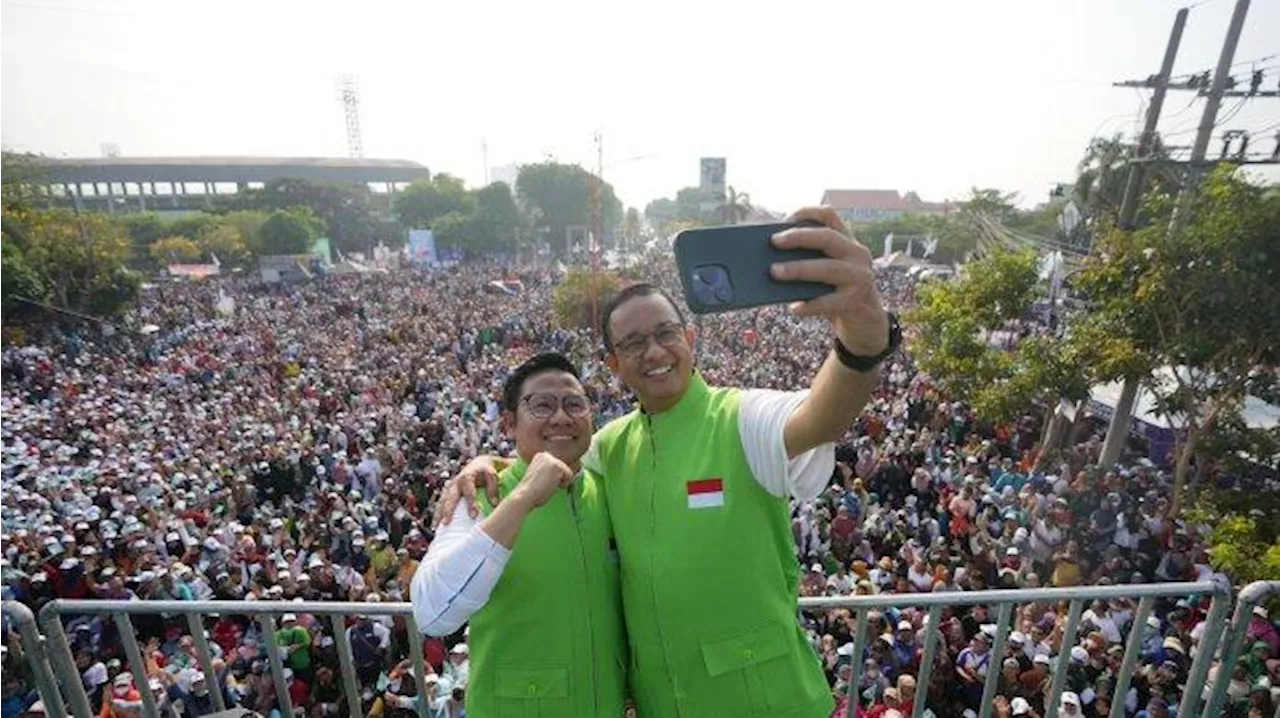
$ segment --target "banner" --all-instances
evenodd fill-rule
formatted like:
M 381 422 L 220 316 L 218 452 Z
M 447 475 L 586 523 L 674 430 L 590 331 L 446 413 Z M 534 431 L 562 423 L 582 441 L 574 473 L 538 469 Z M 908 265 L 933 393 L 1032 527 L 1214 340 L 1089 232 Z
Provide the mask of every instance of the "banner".
M 433 231 L 429 230 L 409 230 L 409 260 L 412 265 L 419 268 L 437 266 L 440 260 L 437 250 Z

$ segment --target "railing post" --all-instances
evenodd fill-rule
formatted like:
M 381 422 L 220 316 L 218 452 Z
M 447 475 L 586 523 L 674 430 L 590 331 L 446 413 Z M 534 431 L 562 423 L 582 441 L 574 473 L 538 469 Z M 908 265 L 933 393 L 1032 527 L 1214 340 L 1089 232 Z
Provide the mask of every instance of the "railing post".
M 1178 710 L 1178 718 L 1198 718 L 1204 697 L 1204 691 L 1208 670 L 1227 627 L 1227 617 L 1231 602 L 1230 594 L 1213 596 L 1205 622 L 1205 631 L 1187 678 L 1182 701 Z
M 62 696 L 46 657 L 42 638 L 37 629 L 35 616 L 27 606 L 17 601 L 3 601 L 3 612 L 9 616 L 13 626 L 17 629 L 24 656 L 34 675 L 38 692 L 46 708 L 46 715 L 50 718 L 65 718 L 66 714 Z
M 77 718 L 93 718 L 93 711 L 90 705 L 72 655 L 69 640 L 62 625 L 59 603 L 56 599 L 45 605 L 38 618 L 38 624 L 43 628 L 46 639 L 45 645 L 50 648 L 49 655 L 53 660 L 56 676 L 60 677 L 59 682 L 63 689 L 63 693 L 69 700 L 73 715 Z
M 276 625 L 272 614 L 261 614 L 257 617 L 264 627 L 264 637 L 267 643 L 269 660 L 273 675 L 273 683 L 276 693 L 280 711 L 286 717 L 293 715 L 293 708 L 289 691 L 283 675 L 284 666 L 280 652 L 280 647 L 276 638 Z
M 997 632 L 994 642 L 990 649 L 991 657 L 987 665 L 987 674 L 985 678 L 980 710 L 980 718 L 990 718 L 998 680 L 1002 671 L 1004 649 L 1008 633 L 1013 604 L 1008 602 L 1002 602 L 999 606 L 997 617 Z
M 1060 699 L 1063 692 L 1067 670 L 1070 660 L 1070 648 L 1075 645 L 1077 631 L 1083 607 L 1082 601 L 1078 599 L 1070 601 L 1067 620 L 1062 636 L 1057 660 L 1053 667 L 1053 675 L 1049 699 L 1045 707 L 1046 711 L 1046 718 L 1057 718 Z
M 870 608 L 863 608 L 857 611 L 857 616 L 850 667 L 851 667 L 848 692 L 849 699 L 846 708 L 846 718 L 856 718 L 857 712 L 857 704 L 860 698 L 860 692 L 858 687 L 859 675 L 866 643 L 866 633 Z
M 1151 613 L 1154 603 L 1154 597 L 1147 596 L 1140 599 L 1138 607 L 1131 626 L 1120 670 L 1116 678 L 1110 713 L 1110 718 L 1125 718 L 1125 699 L 1142 646 L 1142 632 L 1141 627 L 1145 625 L 1147 618 Z
M 922 718 L 928 696 L 930 683 L 940 635 L 939 625 L 941 618 L 942 606 L 935 605 L 930 608 L 927 618 L 922 659 L 917 675 L 917 684 L 913 707 L 913 718 Z
M 359 694 L 359 688 L 356 678 L 350 641 L 347 634 L 344 617 L 340 615 L 332 615 L 331 620 L 334 632 L 335 641 L 339 656 L 341 673 L 350 716 L 362 716 L 362 705 Z
M 143 700 L 143 714 L 149 718 L 159 718 L 155 697 L 149 685 L 149 677 L 146 670 L 146 664 L 138 645 L 131 620 L 128 614 L 118 613 L 112 615 L 121 638 L 132 673 L 134 684 Z
M 423 635 L 418 629 L 415 618 L 412 614 L 406 617 L 406 628 L 409 635 L 409 644 L 414 670 L 415 685 L 420 698 L 417 713 L 420 718 L 428 718 L 429 703 L 426 688 L 426 665 L 422 647 Z
M 186 612 L 185 617 L 196 647 L 198 659 L 206 676 L 206 686 L 211 687 L 216 711 L 227 711 L 221 677 L 217 675 L 212 663 L 210 646 L 206 638 L 203 625 L 198 614 Z
M 1235 665 L 1239 658 L 1251 619 L 1253 607 L 1270 596 L 1280 592 L 1280 581 L 1255 581 L 1240 591 L 1219 667 L 1209 700 L 1205 708 L 1204 716 L 1217 716 L 1222 714 L 1222 707 Z

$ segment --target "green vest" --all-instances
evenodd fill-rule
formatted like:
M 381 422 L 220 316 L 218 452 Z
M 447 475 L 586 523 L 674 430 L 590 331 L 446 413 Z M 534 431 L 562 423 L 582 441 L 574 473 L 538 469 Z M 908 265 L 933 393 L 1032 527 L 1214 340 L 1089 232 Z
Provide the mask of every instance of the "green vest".
M 568 490 L 560 491 L 525 519 L 510 558 L 487 603 L 470 618 L 470 670 L 465 708 L 469 718 L 548 717 L 617 718 L 622 716 L 626 681 L 626 639 L 622 616 L 617 558 L 599 477 L 586 471 Z M 500 495 L 507 496 L 523 477 L 528 464 L 520 460 L 500 475 Z M 486 516 L 493 510 L 482 492 L 478 492 L 479 505 Z
M 709 388 L 697 373 L 676 407 L 652 416 L 638 410 L 607 425 L 596 437 L 612 522 L 622 562 L 622 593 L 631 652 L 631 678 L 640 717 L 653 718 L 829 716 L 835 706 L 820 663 L 797 621 L 799 568 L 790 523 L 788 499 L 769 494 L 752 476 L 739 434 L 740 389 Z

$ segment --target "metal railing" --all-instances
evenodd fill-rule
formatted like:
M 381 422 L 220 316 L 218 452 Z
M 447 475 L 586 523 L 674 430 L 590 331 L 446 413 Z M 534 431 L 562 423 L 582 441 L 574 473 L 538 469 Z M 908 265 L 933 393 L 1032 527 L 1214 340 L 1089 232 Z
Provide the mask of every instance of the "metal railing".
M 993 658 L 1002 658 L 1016 607 L 1033 602 L 1067 603 L 1068 609 L 1059 655 L 1053 673 L 1044 718 L 1056 718 L 1065 685 L 1070 646 L 1074 646 L 1085 601 L 1138 598 L 1111 699 L 1111 718 L 1124 718 L 1124 703 L 1142 647 L 1142 629 L 1158 598 L 1210 597 L 1205 630 L 1190 670 L 1177 715 L 1181 718 L 1220 716 L 1232 670 L 1219 670 L 1208 695 L 1194 687 L 1205 685 L 1211 664 L 1220 656 L 1220 666 L 1234 666 L 1241 653 L 1254 606 L 1280 594 L 1280 581 L 1262 581 L 1245 586 L 1236 599 L 1234 617 L 1228 620 L 1233 601 L 1230 586 L 1214 582 L 1178 583 L 809 598 L 800 599 L 800 612 L 847 608 L 856 613 L 849 687 L 849 715 L 853 716 L 870 612 L 883 609 L 915 607 L 929 610 L 917 680 L 913 716 L 919 718 L 926 708 L 944 607 L 983 605 L 996 607 L 996 633 L 990 649 Z M 417 713 L 427 718 L 427 674 L 420 635 L 409 603 L 226 601 L 159 601 L 55 600 L 44 606 L 38 619 L 22 604 L 6 600 L 3 610 L 16 631 L 49 717 L 65 718 L 68 705 L 74 718 L 93 718 L 92 709 L 76 668 L 62 617 L 91 615 L 112 617 L 142 698 L 145 717 L 158 716 L 156 698 L 148 688 L 146 665 L 135 636 L 131 615 L 175 614 L 185 617 L 203 673 L 210 678 L 210 691 L 217 710 L 226 710 L 223 684 L 215 670 L 201 617 L 214 613 L 256 617 L 262 627 L 278 706 L 284 715 L 292 715 L 293 708 L 276 639 L 276 617 L 288 613 L 329 617 L 339 659 L 345 697 L 352 716 L 363 715 L 354 662 L 343 618 L 354 615 L 403 616 L 409 633 L 409 645 L 418 695 Z M 1000 672 L 994 659 L 989 665 L 983 686 L 980 717 L 990 718 Z
M 1067 603 L 1069 607 L 1060 650 L 1053 672 L 1050 693 L 1045 700 L 1045 718 L 1056 718 L 1065 684 L 1070 646 L 1074 645 L 1085 601 L 1137 598 L 1139 602 L 1132 621 L 1119 674 L 1116 678 L 1111 705 L 1111 718 L 1125 718 L 1124 702 L 1141 649 L 1142 629 L 1157 599 L 1209 596 L 1211 600 L 1202 647 L 1198 653 L 1188 678 L 1188 685 L 1198 675 L 1203 683 L 1219 639 L 1224 631 L 1231 602 L 1231 587 L 1214 582 L 1198 582 L 1029 589 L 943 592 L 923 594 L 885 594 L 849 597 L 804 598 L 800 600 L 801 611 L 849 608 L 858 611 L 849 682 L 849 717 L 853 716 L 856 703 L 861 659 L 866 643 L 866 630 L 869 611 L 890 608 L 917 607 L 929 609 L 913 708 L 913 718 L 920 718 L 925 708 L 937 650 L 938 628 L 943 607 L 983 605 L 996 607 L 996 634 L 990 648 L 991 659 L 986 672 L 979 714 L 980 718 L 990 718 L 1000 672 L 997 664 L 1003 657 L 1015 606 L 1036 602 Z M 1187 693 L 1178 714 L 1179 718 L 1197 718 L 1200 702 Z M 1227 687 L 1221 676 L 1215 691 Z

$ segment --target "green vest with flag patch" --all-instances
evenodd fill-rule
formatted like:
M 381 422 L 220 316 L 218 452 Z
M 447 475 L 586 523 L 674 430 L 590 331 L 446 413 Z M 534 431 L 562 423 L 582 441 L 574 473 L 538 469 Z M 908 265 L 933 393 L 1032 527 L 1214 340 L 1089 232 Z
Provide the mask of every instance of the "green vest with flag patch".
M 595 439 L 614 531 L 622 561 L 622 593 L 631 652 L 631 678 L 639 715 L 645 718 L 704 718 L 717 716 L 828 717 L 835 705 L 819 661 L 797 621 L 799 569 L 790 522 L 788 499 L 770 494 L 753 478 L 739 434 L 740 389 L 711 388 L 695 373 L 685 394 L 674 408 L 653 416 L 638 410 L 607 425 Z
M 615 718 L 623 715 L 626 680 L 626 642 L 620 599 L 617 555 L 613 548 L 610 523 L 599 477 L 586 470 L 567 490 L 561 490 L 525 518 L 507 565 L 484 607 L 471 616 L 469 645 L 471 665 L 467 689 L 466 710 L 469 718 L 545 718 L 550 716 Z M 501 497 L 507 497 L 524 476 L 528 464 L 521 460 L 499 474 Z M 486 517 L 493 510 L 484 493 L 478 491 L 477 502 Z

